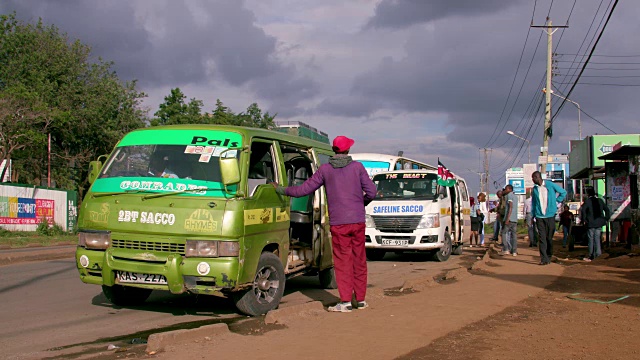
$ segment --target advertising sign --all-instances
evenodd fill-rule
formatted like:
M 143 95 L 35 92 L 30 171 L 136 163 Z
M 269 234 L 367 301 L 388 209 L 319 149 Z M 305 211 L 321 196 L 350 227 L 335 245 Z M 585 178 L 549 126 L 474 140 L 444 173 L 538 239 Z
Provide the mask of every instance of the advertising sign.
M 36 225 L 44 218 L 51 223 L 53 223 L 54 217 L 54 208 L 55 200 L 12 197 L 0 197 L 0 224 L 5 224 Z
M 593 162 L 592 167 L 599 167 L 604 166 L 604 161 L 597 158 L 613 151 L 613 146 L 621 141 L 621 145 L 640 145 L 640 134 L 628 134 L 626 135 L 596 135 L 592 136 L 592 145 L 593 143 L 592 152 Z
M 590 138 L 586 138 L 582 140 L 570 140 L 570 144 L 571 150 L 569 156 L 569 176 L 572 177 L 577 174 L 589 168 L 590 166 L 590 153 L 589 144 Z
M 537 164 L 524 164 L 523 166 L 523 170 L 524 184 L 525 188 L 532 188 L 534 185 L 532 179 L 532 175 L 536 170 L 537 172 Z
M 607 198 L 607 204 L 611 211 L 610 221 L 616 220 L 629 219 L 630 215 L 631 185 L 629 174 L 629 169 L 626 163 L 622 162 L 608 162 L 606 165 L 606 191 L 609 196 Z
M 547 175 L 547 179 L 552 181 L 560 186 L 560 187 L 565 188 L 564 170 L 555 170 L 551 171 L 547 171 L 546 173 Z
M 509 179 L 508 183 L 513 187 L 513 193 L 519 195 L 524 195 L 525 193 L 525 185 L 524 187 L 525 182 L 523 178 L 512 178 L 514 179 Z

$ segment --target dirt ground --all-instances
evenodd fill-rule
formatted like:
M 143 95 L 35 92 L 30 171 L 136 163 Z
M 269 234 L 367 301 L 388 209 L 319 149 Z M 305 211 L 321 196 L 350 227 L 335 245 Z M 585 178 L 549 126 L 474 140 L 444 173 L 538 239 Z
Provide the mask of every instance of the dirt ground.
M 537 248 L 526 248 L 527 242 L 522 238 L 518 257 L 500 256 L 492 249 L 490 261 L 479 261 L 469 270 L 463 268 L 458 277 L 414 284 L 414 288 L 403 291 L 370 291 L 370 308 L 348 314 L 321 313 L 317 314 L 302 314 L 273 325 L 265 325 L 261 318 L 255 318 L 223 335 L 198 339 L 173 346 L 152 355 L 144 353 L 144 346 L 132 347 L 120 353 L 103 353 L 100 359 L 151 358 L 212 358 L 250 357 L 254 359 L 280 359 L 284 356 L 305 359 L 349 358 L 354 359 L 639 359 L 640 353 L 636 341 L 640 318 L 640 258 L 637 254 L 625 255 L 629 250 L 612 248 L 612 255 L 587 263 L 580 261 L 586 249 L 579 247 L 572 253 L 563 252 L 556 235 L 558 261 L 548 266 L 538 266 Z M 464 251 L 480 258 L 486 249 L 473 248 Z
M 637 345 L 640 316 L 640 257 L 621 256 L 611 259 L 597 260 L 589 264 L 581 263 L 568 266 L 562 275 L 542 292 L 494 315 L 440 338 L 429 345 L 406 354 L 398 359 L 611 359 L 640 359 L 640 350 Z M 606 302 L 621 298 L 628 294 L 628 298 L 609 304 L 590 302 L 594 300 Z M 477 276 L 492 276 L 488 273 Z

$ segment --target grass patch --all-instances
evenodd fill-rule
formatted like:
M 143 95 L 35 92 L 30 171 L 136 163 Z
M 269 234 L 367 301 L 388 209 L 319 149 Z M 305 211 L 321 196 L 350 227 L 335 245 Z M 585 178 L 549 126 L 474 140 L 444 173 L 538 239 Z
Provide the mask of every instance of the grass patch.
M 48 246 L 66 243 L 70 243 L 74 244 L 77 243 L 77 235 L 65 233 L 52 235 L 43 235 L 36 232 L 22 232 L 16 231 L 14 232 L 0 229 L 0 246 L 4 247 L 19 248 L 33 246 Z

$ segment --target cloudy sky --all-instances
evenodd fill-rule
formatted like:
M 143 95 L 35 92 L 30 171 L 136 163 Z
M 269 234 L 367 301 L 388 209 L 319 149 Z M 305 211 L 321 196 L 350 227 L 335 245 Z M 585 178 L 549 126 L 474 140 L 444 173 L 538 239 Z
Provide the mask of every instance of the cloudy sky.
M 238 113 L 255 101 L 262 109 L 278 114 L 276 121 L 303 121 L 331 135 L 346 135 L 357 140 L 352 152 L 398 153 L 435 165 L 438 159 L 471 183 L 473 193 L 479 190 L 482 148 L 489 148 L 492 181 L 504 182 L 504 169 L 527 162 L 527 143 L 505 133 L 508 129 L 531 141 L 532 159 L 536 159 L 542 140 L 543 114 L 542 81 L 545 75 L 546 37 L 541 29 L 529 25 L 543 25 L 548 15 L 555 25 L 570 25 L 554 33 L 555 60 L 554 83 L 557 94 L 567 94 L 608 15 L 614 0 L 308 0 L 133 0 L 85 1 L 4 0 L 0 4 L 0 13 L 16 12 L 19 19 L 32 22 L 39 18 L 93 48 L 93 54 L 115 62 L 115 69 L 123 80 L 138 79 L 139 89 L 149 95 L 145 104 L 152 115 L 171 88 L 180 87 L 188 97 L 204 100 L 205 110 L 211 110 L 218 98 Z M 640 90 L 640 21 L 640 1 L 621 1 L 617 6 L 580 81 L 570 96 L 593 119 L 582 113 L 582 135 L 639 132 L 637 115 Z M 569 140 L 578 138 L 577 109 L 568 102 L 555 118 L 549 153 L 567 153 Z M 554 112 L 561 101 L 554 96 Z

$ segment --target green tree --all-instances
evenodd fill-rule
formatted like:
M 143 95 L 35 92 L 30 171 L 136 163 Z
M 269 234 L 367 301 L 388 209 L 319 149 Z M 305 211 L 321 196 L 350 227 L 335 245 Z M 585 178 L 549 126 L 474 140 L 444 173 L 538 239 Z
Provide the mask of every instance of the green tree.
M 201 111 L 203 105 L 203 101 L 192 98 L 187 104 L 185 101 L 186 97 L 178 87 L 174 89 L 171 89 L 171 93 L 164 98 L 164 102 L 159 105 L 159 109 L 154 115 L 157 117 L 151 120 L 151 126 L 184 124 L 196 124 L 203 123 L 204 121 Z
M 235 116 L 228 107 L 224 105 L 220 99 L 216 99 L 216 106 L 214 110 L 213 110 L 211 114 L 207 113 L 205 115 L 205 119 L 206 123 L 211 124 L 235 125 Z
M 81 190 L 88 185 L 85 180 L 89 161 L 109 152 L 124 133 L 145 126 L 146 117 L 140 101 L 147 95 L 136 90 L 136 82 L 122 83 L 111 68 L 114 64 L 100 59 L 91 62 L 91 48 L 78 40 L 72 41 L 54 26 L 45 26 L 41 20 L 34 24 L 24 23 L 17 20 L 15 14 L 0 16 L 0 125 L 2 132 L 0 155 L 13 160 L 13 181 L 37 185 L 41 185 L 47 176 L 47 138 L 51 134 L 51 178 L 58 187 Z
M 258 107 L 257 103 L 253 103 L 248 107 L 246 111 L 237 115 L 238 121 L 238 125 L 252 127 L 256 127 L 260 128 L 271 129 L 275 127 L 274 119 L 276 115 L 271 116 L 268 111 L 262 115 L 262 110 Z

